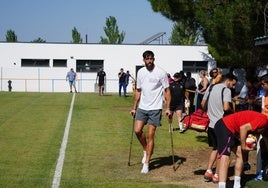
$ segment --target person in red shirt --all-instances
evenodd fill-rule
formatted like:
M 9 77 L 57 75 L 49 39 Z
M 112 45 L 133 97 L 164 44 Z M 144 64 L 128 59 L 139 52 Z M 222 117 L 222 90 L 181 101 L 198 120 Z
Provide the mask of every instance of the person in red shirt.
M 243 170 L 243 160 L 242 151 L 249 151 L 253 149 L 246 146 L 246 140 L 248 133 L 262 133 L 267 130 L 268 124 L 268 119 L 265 115 L 255 111 L 245 110 L 246 111 L 241 111 L 224 117 L 219 120 L 215 125 L 215 132 L 217 140 L 219 157 L 220 158 L 219 173 L 219 188 L 226 188 L 226 182 L 228 173 L 228 169 L 230 164 L 230 155 L 232 150 L 236 155 L 235 172 L 234 183 L 234 188 L 239 188 L 241 187 L 240 183 L 242 170 Z

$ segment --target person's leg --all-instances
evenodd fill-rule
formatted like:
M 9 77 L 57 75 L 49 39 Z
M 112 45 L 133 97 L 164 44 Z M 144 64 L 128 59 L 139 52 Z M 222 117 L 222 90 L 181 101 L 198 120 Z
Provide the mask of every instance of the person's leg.
M 149 164 L 150 159 L 153 152 L 154 144 L 154 137 L 156 129 L 156 126 L 149 124 L 148 127 L 148 140 L 146 152 L 146 163 Z
M 236 188 L 240 188 L 241 186 L 240 179 L 241 181 L 241 175 L 243 168 L 243 163 L 244 165 L 243 159 L 242 152 L 240 144 L 239 146 L 235 147 L 233 151 L 235 153 L 236 157 L 236 161 L 234 171 L 234 186 L 232 187 Z
M 216 148 L 213 148 L 209 156 L 208 164 L 207 166 L 207 170 L 204 176 L 205 181 L 212 181 L 213 174 L 212 167 L 213 169 L 213 165 L 216 159 L 218 153 Z
M 224 183 L 226 184 L 228 174 L 228 170 L 230 162 L 230 157 L 226 155 L 222 155 L 220 159 L 219 168 L 219 188 L 221 184 Z
M 74 80 L 73 85 L 75 92 L 77 92 L 75 81 Z
M 185 126 L 184 128 L 182 121 L 181 123 L 182 115 L 182 110 L 178 109 L 180 110 L 177 110 L 175 111 L 178 123 L 179 128 L 179 132 L 182 133 L 185 131 Z
M 126 95 L 126 83 L 125 82 L 123 83 L 122 84 L 124 95 L 125 97 Z
M 143 129 L 144 125 L 145 125 L 143 121 L 137 120 L 135 120 L 135 125 L 134 129 L 135 128 L 134 130 L 137 137 L 142 146 L 144 151 L 146 151 L 147 147 L 146 135 L 144 134 Z
M 70 92 L 72 93 L 72 86 L 73 82 L 71 81 L 69 81 Z
M 122 83 L 119 83 L 119 96 L 121 96 Z

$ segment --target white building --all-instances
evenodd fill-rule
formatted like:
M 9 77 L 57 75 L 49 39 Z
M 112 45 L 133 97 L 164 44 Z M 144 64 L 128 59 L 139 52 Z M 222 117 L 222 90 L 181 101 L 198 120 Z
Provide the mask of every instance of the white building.
M 197 73 L 201 70 L 209 70 L 215 66 L 215 62 L 208 52 L 207 46 L 186 46 L 164 45 L 115 45 L 93 44 L 73 44 L 51 43 L 12 43 L 0 42 L 0 65 L 1 69 L 0 76 L 0 87 L 1 91 L 8 91 L 8 81 L 12 80 L 12 91 L 39 92 L 69 92 L 69 86 L 65 79 L 68 71 L 72 68 L 78 73 L 78 80 L 77 87 L 79 92 L 95 92 L 96 88 L 95 84 L 97 71 L 99 67 L 103 67 L 107 75 L 106 92 L 118 92 L 118 75 L 120 68 L 124 68 L 125 71 L 129 70 L 131 74 L 135 77 L 138 69 L 144 65 L 142 55 L 145 50 L 150 50 L 154 52 L 155 56 L 155 63 L 172 75 L 176 72 L 183 70 L 185 72 L 190 71 L 196 79 L 197 83 L 199 82 Z M 127 90 L 131 90 L 130 86 Z

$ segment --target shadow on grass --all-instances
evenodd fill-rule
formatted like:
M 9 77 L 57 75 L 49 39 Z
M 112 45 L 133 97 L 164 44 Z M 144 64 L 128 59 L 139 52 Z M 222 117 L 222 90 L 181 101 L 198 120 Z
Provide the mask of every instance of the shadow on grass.
M 160 168 L 164 166 L 171 166 L 173 165 L 173 161 L 172 156 L 167 156 L 169 157 L 160 157 L 151 159 L 150 164 L 150 168 L 151 170 Z M 177 156 L 176 154 L 174 157 L 174 170 L 178 169 L 181 164 L 183 164 L 186 160 L 186 158 Z
M 207 136 L 201 135 L 197 136 L 196 137 L 197 141 L 200 142 L 208 143 L 208 141 Z

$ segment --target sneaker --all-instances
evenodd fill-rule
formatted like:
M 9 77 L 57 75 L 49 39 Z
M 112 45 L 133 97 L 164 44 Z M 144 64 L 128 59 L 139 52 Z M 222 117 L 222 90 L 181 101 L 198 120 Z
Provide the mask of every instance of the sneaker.
M 185 129 L 181 129 L 180 128 L 179 133 L 183 133 L 187 130 Z
M 263 170 L 259 171 L 254 179 L 254 180 L 258 181 L 263 179 L 263 175 L 261 174 L 263 174 Z
M 249 162 L 245 162 L 244 164 L 243 171 L 249 171 L 251 168 L 251 164 L 250 166 Z
M 215 175 L 212 177 L 212 182 L 216 184 L 219 182 L 219 178 L 218 175 L 213 174 Z
M 212 181 L 213 175 L 213 173 L 210 173 L 206 171 L 206 173 L 204 175 L 204 180 L 205 182 L 209 182 Z
M 145 164 L 144 162 L 143 167 L 141 171 L 141 173 L 146 174 L 149 172 L 149 166 L 146 162 Z
M 146 160 L 146 151 L 143 151 L 144 155 L 143 153 L 142 164 L 145 164 Z

